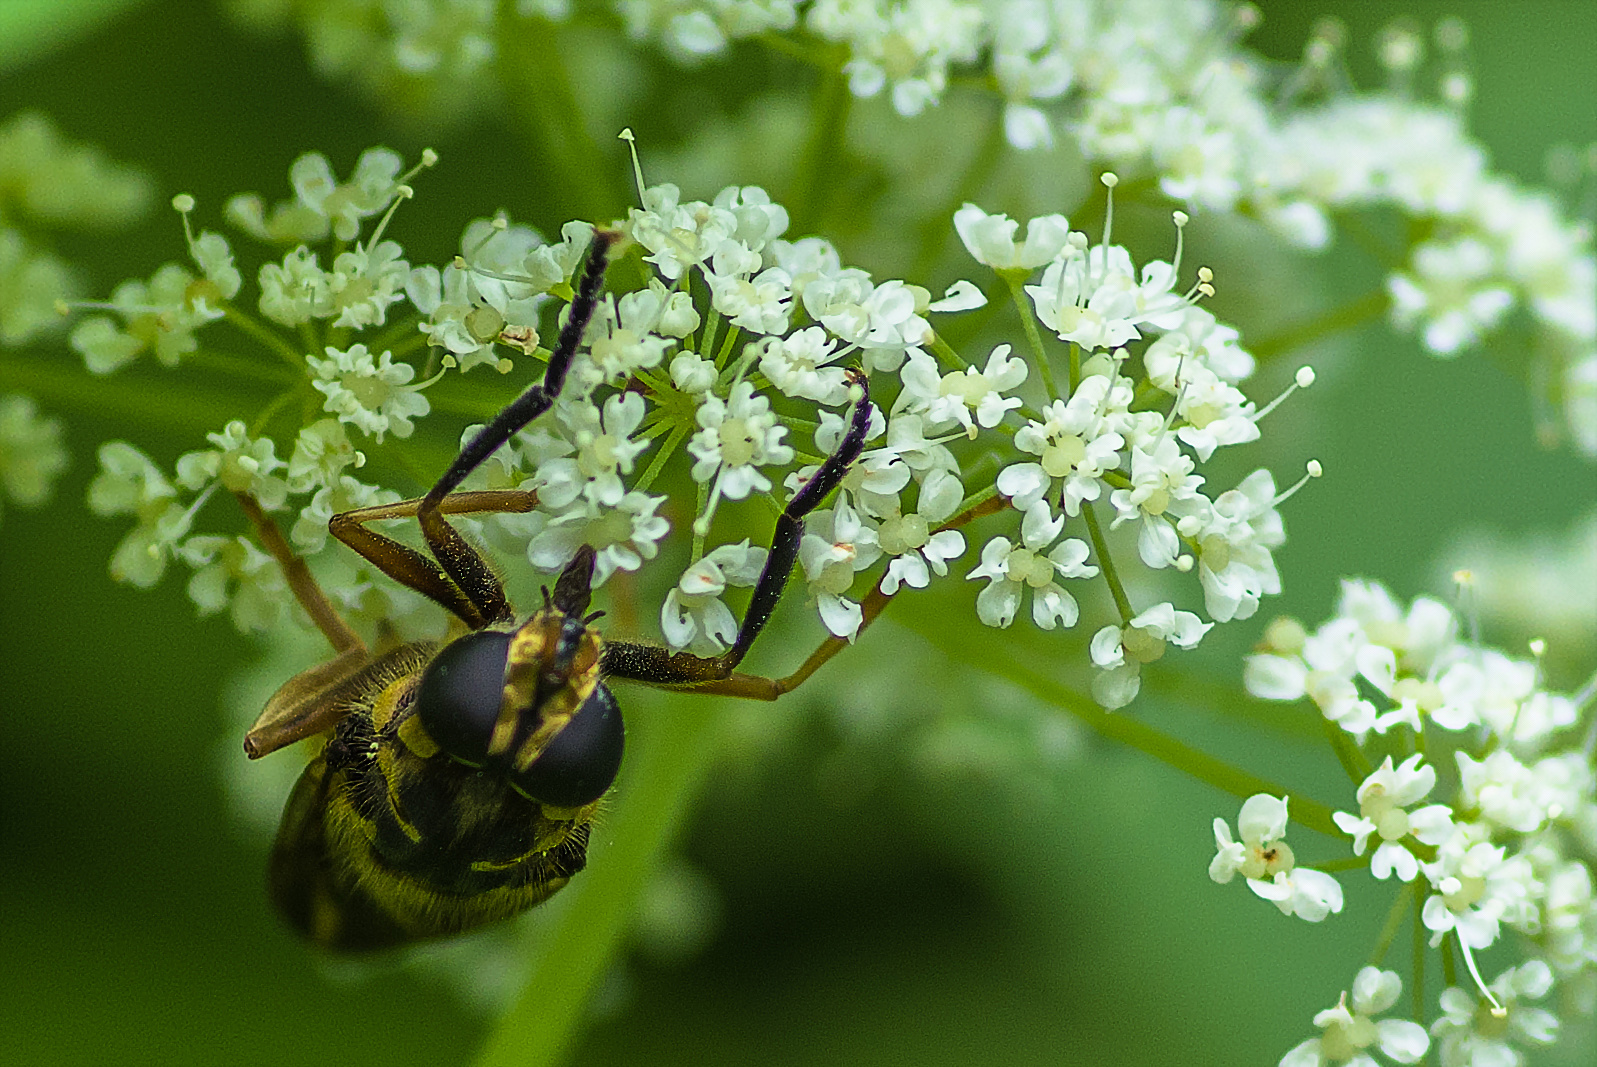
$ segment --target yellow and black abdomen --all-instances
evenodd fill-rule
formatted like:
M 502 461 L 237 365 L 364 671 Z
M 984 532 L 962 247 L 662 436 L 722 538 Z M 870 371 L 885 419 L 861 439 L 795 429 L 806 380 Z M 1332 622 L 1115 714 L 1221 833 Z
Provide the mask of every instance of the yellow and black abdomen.
M 290 799 L 272 856 L 269 879 L 272 898 L 292 926 L 314 943 L 339 951 L 369 951 L 457 933 L 521 912 L 547 899 L 584 867 L 590 822 L 597 802 L 575 809 L 553 809 L 516 792 L 502 776 L 461 764 L 436 748 L 413 719 L 411 699 L 419 673 L 432 651 L 426 646 L 406 646 L 374 663 L 350 690 L 353 704 L 321 755 L 308 766 Z

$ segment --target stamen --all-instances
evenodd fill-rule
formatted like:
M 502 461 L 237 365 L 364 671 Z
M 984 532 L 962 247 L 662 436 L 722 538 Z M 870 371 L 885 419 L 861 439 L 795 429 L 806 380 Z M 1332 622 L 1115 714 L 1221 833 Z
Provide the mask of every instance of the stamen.
M 1113 218 L 1113 191 L 1119 180 L 1117 175 L 1111 171 L 1107 171 L 1099 178 L 1106 189 L 1106 213 L 1100 245 L 1103 249 L 1103 265 L 1105 278 L 1107 279 L 1109 255 L 1108 250 L 1111 242 Z M 1098 282 L 1092 278 L 1089 258 L 1088 288 L 1096 288 Z
M 1306 465 L 1306 473 L 1293 485 L 1283 492 L 1277 495 L 1272 502 L 1272 507 L 1279 506 L 1298 492 L 1309 480 L 1321 477 L 1324 469 L 1318 460 L 1311 459 Z
M 535 284 L 535 280 L 529 275 L 498 271 L 470 263 L 463 255 L 456 255 L 451 264 L 458 269 L 480 276 L 513 283 L 530 285 Z
M 723 462 L 718 468 L 706 505 L 705 512 L 693 522 L 693 530 L 695 535 L 701 538 L 707 536 L 717 506 L 721 495 L 722 478 L 727 465 Z
M 1215 291 L 1212 284 L 1213 274 L 1212 270 L 1205 266 L 1198 269 L 1197 280 L 1191 288 L 1184 294 L 1183 298 L 1190 303 L 1195 304 L 1199 298 L 1205 296 L 1212 297 Z
M 648 210 L 644 195 L 646 186 L 636 147 L 636 140 L 632 130 L 628 127 L 622 130 L 618 137 L 628 143 L 631 156 L 636 186 L 640 205 L 644 210 Z
M 196 205 L 195 197 L 184 192 L 173 196 L 171 203 L 173 208 L 180 213 L 186 243 L 191 257 L 198 261 L 198 255 L 196 249 L 196 239 L 191 227 L 190 216 Z
M 1456 587 L 1455 607 L 1458 614 L 1463 615 L 1469 622 L 1469 644 L 1478 651 L 1480 646 L 1480 627 L 1478 607 L 1475 601 L 1474 594 L 1476 585 L 1474 573 L 1465 567 L 1453 572 L 1452 577 Z
M 365 244 L 367 250 L 374 248 L 380 240 L 385 229 L 401 202 L 414 196 L 414 191 L 409 185 L 401 184 L 395 187 L 394 198 Z
M 496 213 L 490 224 L 490 230 L 483 235 L 474 245 L 465 251 L 463 258 L 474 258 L 479 255 L 489 242 L 496 236 L 507 231 L 509 226 L 508 220 L 501 213 Z
M 1173 212 L 1172 217 L 1177 230 L 1177 243 L 1172 265 L 1173 276 L 1178 277 L 1184 248 L 1184 229 L 1190 219 L 1186 212 L 1178 211 Z
M 181 526 L 185 529 L 192 525 L 193 519 L 213 495 L 220 483 L 218 478 L 211 481 L 185 511 L 181 520 Z M 159 554 L 159 547 L 153 542 L 148 548 L 152 556 Z
M 423 170 L 435 166 L 439 158 L 435 150 L 429 147 L 422 150 L 419 162 L 409 170 L 401 175 L 397 184 L 406 185 Z
M 1252 416 L 1252 421 L 1257 422 L 1271 412 L 1298 389 L 1306 389 L 1314 383 L 1316 377 L 1312 367 L 1305 365 L 1296 372 L 1293 383 L 1267 405 Z
M 1500 1019 L 1506 1017 L 1508 1013 L 1506 1008 L 1499 1002 L 1484 982 L 1479 971 L 1471 949 L 1465 940 L 1461 936 L 1456 938 L 1461 949 L 1469 971 L 1485 999 L 1492 1005 L 1491 1011 L 1492 1017 Z

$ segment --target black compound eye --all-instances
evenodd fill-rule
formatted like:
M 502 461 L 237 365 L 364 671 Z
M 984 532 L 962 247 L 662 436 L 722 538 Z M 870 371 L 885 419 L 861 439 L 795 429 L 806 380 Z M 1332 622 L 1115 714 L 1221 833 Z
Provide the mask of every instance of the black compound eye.
M 489 741 L 503 701 L 504 677 L 511 633 L 484 630 L 465 635 L 443 648 L 426 668 L 415 693 L 416 712 L 429 736 L 448 754 L 469 764 L 480 765 L 486 760 Z
M 591 693 L 568 723 L 554 738 L 527 770 L 515 776 L 515 785 L 534 800 L 557 807 L 579 807 L 601 798 L 614 781 L 622 759 L 624 744 L 624 729 L 620 710 L 608 689 L 600 683 Z

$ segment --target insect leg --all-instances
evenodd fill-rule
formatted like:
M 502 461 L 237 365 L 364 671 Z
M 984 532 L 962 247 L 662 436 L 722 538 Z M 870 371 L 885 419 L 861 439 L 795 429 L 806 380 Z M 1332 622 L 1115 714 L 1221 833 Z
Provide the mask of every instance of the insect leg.
M 236 493 L 240 506 L 255 529 L 259 540 L 270 556 L 278 563 L 295 598 L 338 654 L 357 650 L 364 655 L 366 650 L 363 641 L 348 625 L 321 589 L 302 558 L 291 549 L 274 520 L 268 516 L 255 498 L 247 493 Z
M 555 347 L 550 357 L 543 381 L 532 385 L 509 404 L 464 447 L 443 475 L 419 503 L 415 512 L 429 548 L 449 580 L 470 599 L 481 618 L 490 623 L 512 616 L 501 585 L 481 556 L 443 519 L 445 498 L 478 466 L 522 428 L 550 409 L 558 397 L 585 331 L 596 310 L 611 247 L 621 237 L 617 232 L 597 230 Z
M 650 646 L 610 643 L 605 648 L 606 671 L 616 677 L 630 678 L 668 687 L 676 686 L 692 692 L 770 701 L 794 690 L 850 643 L 844 638 L 833 636 L 822 642 L 797 670 L 781 679 L 738 673 L 702 681 L 683 678 L 672 682 L 657 673 L 648 676 L 627 673 L 626 666 L 646 663 L 655 658 L 662 660 L 668 665 L 683 657 L 651 657 L 650 652 L 665 652 Z M 1008 500 L 1001 496 L 994 496 L 973 506 L 942 524 L 934 532 L 955 529 L 1008 506 Z M 877 584 L 862 603 L 863 618 L 855 637 L 864 632 L 888 605 L 896 594 L 885 594 Z M 613 656 L 619 669 L 610 669 Z
M 494 620 L 483 612 L 483 604 L 505 603 L 504 591 L 492 571 L 485 568 L 478 587 L 466 591 L 439 562 L 406 545 L 365 527 L 366 522 L 417 516 L 423 497 L 384 505 L 376 505 L 334 515 L 329 524 L 330 532 L 387 576 L 438 603 L 476 630 Z M 439 511 L 450 514 L 523 513 L 534 509 L 538 499 L 534 490 L 502 490 L 453 493 L 440 502 Z
M 859 388 L 847 430 L 836 451 L 826 459 L 813 477 L 795 494 L 777 520 L 770 551 L 733 645 L 719 657 L 707 658 L 685 653 L 671 654 L 664 648 L 615 642 L 605 648 L 603 671 L 609 674 L 665 686 L 687 686 L 720 692 L 698 684 L 730 681 L 736 668 L 766 625 L 782 595 L 796 561 L 804 529 L 804 519 L 838 485 L 862 451 L 870 420 L 869 390 L 864 373 L 850 369 L 850 382 Z

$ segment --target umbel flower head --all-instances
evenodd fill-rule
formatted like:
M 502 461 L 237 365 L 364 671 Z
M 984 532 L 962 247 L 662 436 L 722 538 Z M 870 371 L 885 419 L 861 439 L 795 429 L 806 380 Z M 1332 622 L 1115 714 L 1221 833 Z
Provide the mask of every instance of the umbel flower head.
M 650 486 L 680 470 L 699 488 L 688 558 L 660 630 L 671 648 L 724 646 L 729 630 L 721 593 L 742 583 L 758 541 L 717 522 L 723 502 L 800 490 L 817 467 L 795 447 L 795 427 L 812 432 L 821 455 L 835 449 L 851 394 L 845 372 L 855 362 L 872 375 L 868 446 L 830 504 L 810 514 L 797 559 L 826 631 L 852 640 L 864 624 L 866 589 L 891 597 L 955 575 L 980 580 L 975 621 L 1007 628 L 1023 613 L 1039 629 L 1072 629 L 1082 622 L 1082 583 L 1103 581 L 1119 617 L 1093 619 L 1094 695 L 1113 708 L 1135 697 L 1142 669 L 1170 648 L 1192 648 L 1215 622 L 1246 618 L 1280 585 L 1271 554 L 1285 541 L 1274 480 L 1263 470 L 1212 498 L 1201 466 L 1219 449 L 1256 440 L 1261 411 L 1235 386 L 1252 368 L 1235 335 L 1196 306 L 1212 289 L 1207 272 L 1179 291 L 1180 255 L 1140 267 L 1107 230 L 1096 245 L 1057 214 L 1027 223 L 1027 240 L 1015 242 L 1019 224 L 966 203 L 951 222 L 969 249 L 1021 297 L 1019 307 L 1058 335 L 1057 346 L 1030 328 L 971 363 L 940 338 L 933 323 L 986 302 L 976 286 L 960 280 L 938 301 L 923 287 L 850 268 L 823 238 L 787 239 L 788 213 L 756 187 L 730 187 L 709 202 L 687 200 L 675 186 L 644 186 L 622 229 L 653 276 L 602 297 L 552 415 L 525 429 L 473 482 L 538 491 L 533 512 L 482 519 L 494 545 L 554 573 L 585 543 L 596 549 L 596 584 L 658 558 L 680 510 Z M 283 325 L 278 352 L 300 351 L 305 387 L 322 397 L 316 421 L 282 430 L 283 406 L 258 436 L 234 422 L 180 464 L 175 483 L 150 464 L 135 497 L 114 506 L 142 516 L 137 538 L 119 554 L 118 574 L 153 583 L 169 558 L 211 568 L 223 557 L 213 541 L 184 547 L 216 488 L 252 495 L 266 510 L 290 509 L 292 537 L 317 572 L 328 541 L 317 532 L 336 509 L 366 506 L 418 490 L 363 482 L 353 472 L 391 438 L 410 438 L 432 409 L 426 392 L 442 377 L 488 363 L 506 371 L 550 333 L 543 316 L 570 287 L 593 227 L 572 221 L 556 244 L 503 216 L 471 222 L 450 265 L 412 265 L 389 230 L 415 173 L 389 152 L 372 150 L 341 183 L 318 155 L 304 156 L 290 169 L 294 198 L 269 209 L 258 196 L 232 200 L 226 214 L 251 239 L 301 243 L 256 271 L 257 338 Z M 74 341 L 96 371 L 111 370 L 148 345 L 175 361 L 227 316 L 243 321 L 250 297 L 226 240 L 208 230 L 188 242 L 195 269 L 169 263 L 171 299 L 157 308 L 154 288 L 79 326 Z M 1171 600 L 1137 605 L 1125 592 L 1125 571 L 1136 566 L 1191 574 L 1211 621 Z M 995 510 L 976 562 L 956 570 L 970 543 L 960 527 Z M 206 583 L 205 609 L 227 607 L 228 584 Z M 411 356 L 424 345 L 440 372 L 423 381 Z M 113 481 L 132 476 L 132 453 L 115 453 Z M 972 464 L 996 453 L 998 467 L 972 480 Z M 1135 529 L 1134 553 L 1104 530 Z M 234 616 L 259 626 L 267 614 L 252 609 Z M 179 197 L 186 233 L 194 203 Z M 416 340 L 394 343 L 408 324 Z

